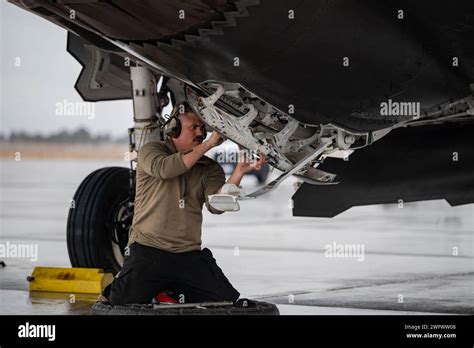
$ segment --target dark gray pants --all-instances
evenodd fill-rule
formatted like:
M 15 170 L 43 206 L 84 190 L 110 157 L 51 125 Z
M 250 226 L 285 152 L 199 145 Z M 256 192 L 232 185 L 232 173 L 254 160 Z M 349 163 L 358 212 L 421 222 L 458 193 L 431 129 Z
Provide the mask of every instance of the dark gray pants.
M 235 301 L 239 298 L 240 294 L 231 284 L 217 264 L 210 250 L 206 248 L 200 251 L 193 251 L 181 253 L 174 253 L 134 243 L 130 247 L 130 255 L 125 257 L 123 268 L 117 275 L 112 284 L 109 299 L 112 305 L 119 305 L 135 303 L 151 303 L 153 297 L 162 291 L 169 290 L 175 293 L 179 302 L 190 303 L 208 301 Z

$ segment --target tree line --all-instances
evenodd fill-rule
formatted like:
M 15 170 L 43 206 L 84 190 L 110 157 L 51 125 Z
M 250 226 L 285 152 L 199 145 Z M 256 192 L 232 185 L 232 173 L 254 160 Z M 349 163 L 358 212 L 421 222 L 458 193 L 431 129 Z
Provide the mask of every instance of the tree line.
M 8 135 L 0 134 L 0 140 L 10 142 L 29 142 L 33 143 L 37 142 L 42 143 L 119 143 L 128 142 L 128 137 L 126 134 L 123 136 L 114 138 L 109 134 L 100 134 L 94 135 L 84 128 L 79 128 L 75 130 L 62 130 L 45 135 L 38 133 L 30 133 L 23 130 L 19 131 L 13 131 Z

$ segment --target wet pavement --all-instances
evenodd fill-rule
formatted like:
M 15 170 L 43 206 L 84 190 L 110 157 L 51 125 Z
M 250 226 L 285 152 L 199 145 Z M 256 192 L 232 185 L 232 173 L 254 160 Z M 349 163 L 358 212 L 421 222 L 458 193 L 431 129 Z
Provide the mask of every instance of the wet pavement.
M 354 208 L 332 219 L 292 217 L 289 200 L 294 191 L 293 179 L 289 179 L 274 192 L 257 200 L 241 202 L 241 212 L 216 215 L 205 213 L 203 231 L 203 245 L 211 249 L 219 265 L 242 296 L 277 303 L 282 314 L 363 314 L 474 313 L 474 204 L 452 208 L 444 201 L 418 202 L 399 208 L 398 204 L 360 207 Z M 36 266 L 70 267 L 66 244 L 66 221 L 70 200 L 81 181 L 93 170 L 107 166 L 127 166 L 126 162 L 24 160 L 20 162 L 2 160 L 1 164 L 0 243 L 33 244 L 39 248 L 36 262 L 26 258 L 1 258 L 7 267 L 0 267 L 0 314 L 88 314 L 95 297 L 76 294 L 73 302 L 70 294 L 28 292 L 27 277 Z M 358 257 L 330 257 L 327 251 L 329 245 L 362 245 L 364 253 Z M 242 183 L 247 188 L 256 184 L 252 176 Z

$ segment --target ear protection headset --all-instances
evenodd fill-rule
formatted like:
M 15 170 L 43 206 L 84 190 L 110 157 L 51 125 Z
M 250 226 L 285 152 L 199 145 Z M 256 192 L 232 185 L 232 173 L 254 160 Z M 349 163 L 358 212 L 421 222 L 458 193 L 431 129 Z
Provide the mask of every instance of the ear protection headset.
M 173 109 L 169 118 L 162 127 L 166 127 L 165 130 L 165 134 L 170 137 L 173 138 L 178 138 L 181 132 L 181 122 L 179 118 L 178 117 L 178 105 L 176 105 Z
M 173 116 L 165 123 L 166 127 L 165 134 L 170 137 L 173 138 L 177 138 L 180 136 L 181 130 L 181 123 L 180 119 L 176 116 Z

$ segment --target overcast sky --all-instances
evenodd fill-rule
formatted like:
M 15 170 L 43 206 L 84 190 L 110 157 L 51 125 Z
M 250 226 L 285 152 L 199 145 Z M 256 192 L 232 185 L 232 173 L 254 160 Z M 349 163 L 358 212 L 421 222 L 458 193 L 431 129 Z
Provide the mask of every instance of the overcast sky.
M 8 135 L 12 131 L 25 130 L 31 132 L 45 134 L 63 129 L 72 130 L 84 125 L 92 134 L 103 133 L 108 133 L 115 137 L 127 134 L 127 128 L 133 125 L 132 104 L 131 100 L 101 102 L 95 103 L 95 116 L 56 116 L 56 103 L 65 101 L 72 102 L 78 102 L 83 100 L 73 87 L 81 69 L 80 65 L 66 50 L 66 30 L 3 0 L 0 0 L 1 20 L 1 88 L 0 92 L 1 102 L 1 133 Z M 21 65 L 16 68 L 15 63 L 17 57 L 21 59 Z

